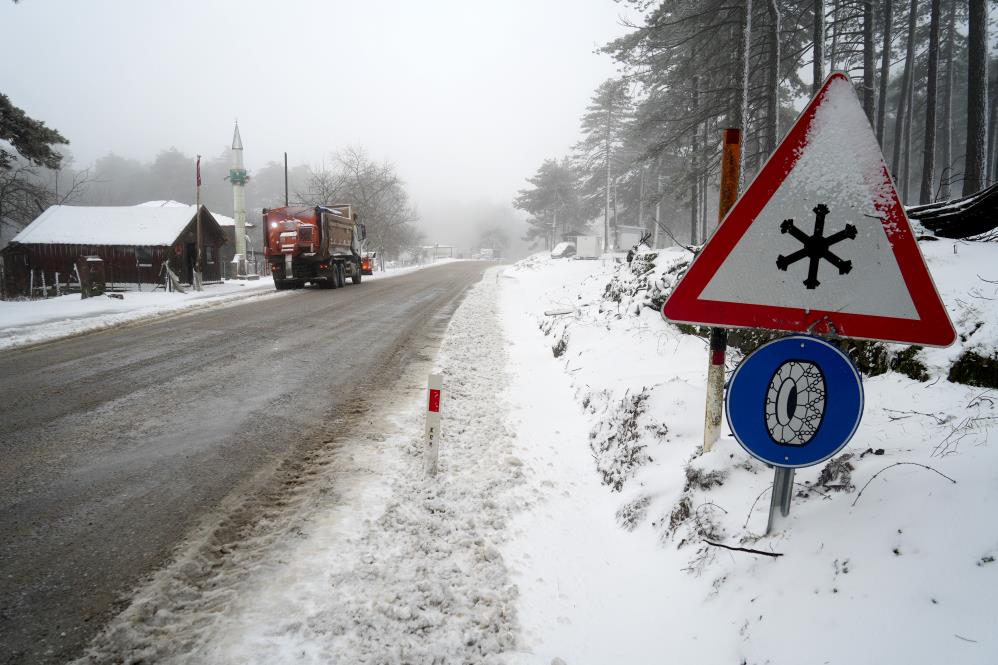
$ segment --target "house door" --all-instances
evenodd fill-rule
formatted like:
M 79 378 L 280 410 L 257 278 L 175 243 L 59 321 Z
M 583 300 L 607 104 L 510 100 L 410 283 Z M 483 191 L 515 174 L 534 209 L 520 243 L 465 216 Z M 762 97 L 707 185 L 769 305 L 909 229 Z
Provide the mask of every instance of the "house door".
M 194 272 L 197 258 L 196 243 L 191 242 L 185 244 L 185 257 L 184 274 L 183 278 L 186 283 L 193 284 Z

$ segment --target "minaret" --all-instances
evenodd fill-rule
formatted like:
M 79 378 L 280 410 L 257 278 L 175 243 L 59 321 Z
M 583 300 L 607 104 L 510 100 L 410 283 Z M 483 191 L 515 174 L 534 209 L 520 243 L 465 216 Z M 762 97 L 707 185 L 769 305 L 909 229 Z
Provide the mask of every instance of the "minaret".
M 232 167 L 229 173 L 229 179 L 233 188 L 233 192 L 235 231 L 235 252 L 243 258 L 237 270 L 240 275 L 245 274 L 246 249 L 245 234 L 246 215 L 244 187 L 249 178 L 243 164 L 243 147 L 239 130 L 238 122 L 236 122 L 231 148 L 233 157 Z

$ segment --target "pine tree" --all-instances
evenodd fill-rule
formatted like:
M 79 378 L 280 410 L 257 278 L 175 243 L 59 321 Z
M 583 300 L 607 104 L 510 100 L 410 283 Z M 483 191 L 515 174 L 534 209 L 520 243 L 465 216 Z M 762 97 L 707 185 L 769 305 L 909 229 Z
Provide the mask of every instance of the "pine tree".
M 18 155 L 24 159 L 36 165 L 54 170 L 59 168 L 62 158 L 61 154 L 54 149 L 55 145 L 65 145 L 69 143 L 58 131 L 45 126 L 45 123 L 31 118 L 21 109 L 13 105 L 5 94 L 0 94 L 0 139 L 7 140 L 16 153 L 12 153 L 0 146 L 0 169 L 7 170 L 11 169 Z
M 612 245 L 611 237 L 612 193 L 618 177 L 624 172 L 624 161 L 621 154 L 628 128 L 633 116 L 633 103 L 625 81 L 610 79 L 602 83 L 597 89 L 581 121 L 583 137 L 576 148 L 580 155 L 583 180 L 583 191 L 592 198 L 599 197 L 603 200 L 604 232 L 604 250 Z M 614 217 L 613 226 L 618 220 Z
M 580 230 L 586 217 L 577 187 L 579 175 L 567 157 L 559 161 L 552 159 L 545 160 L 534 175 L 528 179 L 531 187 L 520 191 L 513 202 L 514 207 L 530 214 L 528 230 L 523 240 L 531 242 L 543 240 L 549 249 L 555 244 L 564 230 L 575 229 Z

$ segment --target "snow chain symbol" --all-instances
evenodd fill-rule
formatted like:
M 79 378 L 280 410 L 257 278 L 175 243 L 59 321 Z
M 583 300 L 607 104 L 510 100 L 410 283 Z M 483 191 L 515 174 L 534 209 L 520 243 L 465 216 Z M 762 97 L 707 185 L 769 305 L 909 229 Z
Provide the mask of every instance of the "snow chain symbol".
M 857 228 L 851 224 L 846 224 L 844 229 L 827 237 L 823 237 L 825 217 L 829 212 L 827 205 L 819 203 L 812 209 L 816 216 L 813 235 L 809 236 L 795 226 L 793 219 L 785 219 L 780 226 L 781 234 L 789 233 L 802 244 L 803 248 L 787 256 L 779 255 L 776 262 L 778 268 L 784 272 L 792 264 L 806 257 L 810 259 L 807 278 L 803 282 L 807 289 L 815 289 L 820 283 L 817 278 L 820 261 L 823 258 L 839 269 L 839 274 L 848 274 L 852 268 L 852 262 L 841 258 L 829 251 L 829 247 L 845 239 L 855 239 L 857 235 Z
M 818 365 L 804 360 L 792 360 L 781 364 L 775 371 L 768 388 L 764 406 L 767 430 L 775 444 L 804 446 L 813 439 L 824 417 L 826 397 L 826 387 L 823 373 Z

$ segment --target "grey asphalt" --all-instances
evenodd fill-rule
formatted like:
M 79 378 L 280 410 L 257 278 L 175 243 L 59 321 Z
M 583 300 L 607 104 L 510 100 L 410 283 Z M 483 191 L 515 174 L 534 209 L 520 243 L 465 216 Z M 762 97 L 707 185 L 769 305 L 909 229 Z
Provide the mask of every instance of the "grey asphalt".
M 283 467 L 324 443 L 315 424 L 335 422 L 365 409 L 364 394 L 391 383 L 408 361 L 431 353 L 466 288 L 479 279 L 489 263 L 457 262 L 335 290 L 307 289 L 232 306 L 0 353 L 0 663 L 63 663 L 80 655 L 87 642 L 126 603 L 131 588 L 166 562 L 191 528 L 245 494 L 272 494 Z

